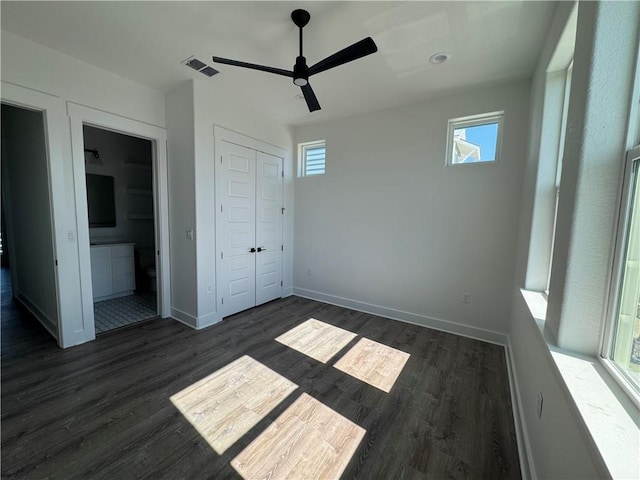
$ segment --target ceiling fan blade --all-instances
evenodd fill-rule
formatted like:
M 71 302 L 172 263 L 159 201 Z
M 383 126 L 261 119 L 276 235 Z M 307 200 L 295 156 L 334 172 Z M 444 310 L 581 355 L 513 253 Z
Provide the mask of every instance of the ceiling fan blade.
M 287 70 L 271 67 L 265 66 L 244 62 L 213 56 L 212 58 L 214 62 L 219 63 L 252 69 L 280 75 L 289 77 L 293 77 L 293 72 Z
M 371 37 L 368 37 L 322 60 L 309 68 L 309 75 L 313 75 L 338 66 L 377 52 L 377 46 Z
M 301 87 L 302 91 L 310 112 L 322 109 L 321 108 L 310 84 L 308 82 L 306 85 Z

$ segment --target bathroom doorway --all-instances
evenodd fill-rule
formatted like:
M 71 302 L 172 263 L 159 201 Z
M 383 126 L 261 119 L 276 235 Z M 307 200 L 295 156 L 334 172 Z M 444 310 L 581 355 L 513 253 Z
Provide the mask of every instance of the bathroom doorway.
M 158 317 L 158 283 L 156 273 L 156 214 L 153 167 L 153 141 L 85 124 L 83 128 L 84 158 L 90 250 L 90 257 L 95 329 L 96 335 Z

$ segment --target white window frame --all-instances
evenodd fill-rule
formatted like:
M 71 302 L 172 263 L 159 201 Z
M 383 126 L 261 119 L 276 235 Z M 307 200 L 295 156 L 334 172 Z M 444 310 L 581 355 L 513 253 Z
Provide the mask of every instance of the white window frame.
M 555 172 L 555 197 L 553 219 L 553 223 L 551 231 L 550 245 L 550 254 L 548 260 L 548 272 L 546 286 L 544 293 L 548 296 L 553 262 L 553 253 L 555 245 L 555 237 L 557 222 L 558 209 L 560 194 L 562 168 L 568 115 L 568 109 L 570 96 L 573 66 L 573 58 L 565 71 L 565 84 L 563 94 L 563 100 L 561 118 L 561 122 L 558 145 L 558 151 L 556 159 Z
M 446 153 L 446 166 L 475 165 L 490 165 L 498 163 L 501 157 L 504 111 L 492 112 L 451 119 L 448 120 L 448 127 Z M 496 123 L 498 127 L 495 156 L 494 160 L 485 160 L 476 162 L 464 163 L 453 163 L 453 153 L 454 131 L 461 128 L 467 128 L 486 125 Z
M 316 141 L 300 143 L 298 145 L 298 177 L 311 177 L 320 176 L 326 174 L 326 140 L 316 140 Z M 312 173 L 310 175 L 307 171 L 307 166 L 306 151 L 313 148 L 317 148 L 320 147 L 325 147 L 324 171 L 321 173 Z
M 633 384 L 611 358 L 613 351 L 613 343 L 618 316 L 622 285 L 622 277 L 627 250 L 626 245 L 629 232 L 629 216 L 631 207 L 633 187 L 637 177 L 640 173 L 640 144 L 634 148 L 628 151 L 625 164 L 617 231 L 611 280 L 610 285 L 606 319 L 603 332 L 601 350 L 601 362 L 638 408 L 640 408 L 640 387 Z M 634 165 L 637 161 L 637 166 L 634 173 Z M 640 191 L 635 193 L 640 196 Z

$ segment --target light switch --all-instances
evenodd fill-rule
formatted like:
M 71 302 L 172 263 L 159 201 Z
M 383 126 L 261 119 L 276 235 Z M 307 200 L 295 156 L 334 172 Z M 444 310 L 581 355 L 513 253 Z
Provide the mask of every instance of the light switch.
M 193 240 L 194 236 L 193 234 L 193 230 L 189 229 L 191 230 L 187 230 L 186 234 L 188 239 L 189 239 Z
M 75 242 L 75 232 L 73 230 L 69 230 L 68 233 L 68 242 Z

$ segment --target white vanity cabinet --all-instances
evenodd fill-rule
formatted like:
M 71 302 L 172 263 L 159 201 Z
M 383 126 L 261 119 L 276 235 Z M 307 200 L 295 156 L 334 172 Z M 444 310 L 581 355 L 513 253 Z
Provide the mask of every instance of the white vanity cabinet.
M 94 302 L 133 294 L 135 288 L 134 243 L 118 243 L 116 244 L 107 244 L 93 245 L 90 247 L 91 253 L 91 263 L 93 298 Z

